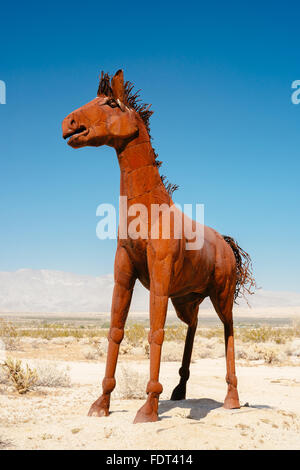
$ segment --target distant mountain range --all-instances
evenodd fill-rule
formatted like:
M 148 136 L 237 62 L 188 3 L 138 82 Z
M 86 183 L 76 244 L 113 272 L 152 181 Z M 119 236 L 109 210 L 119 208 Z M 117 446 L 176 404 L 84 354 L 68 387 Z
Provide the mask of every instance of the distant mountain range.
M 80 275 L 66 272 L 47 270 L 20 269 L 14 272 L 0 272 L 0 313 L 24 312 L 33 313 L 81 313 L 109 312 L 110 308 L 113 285 L 113 274 L 96 277 Z M 249 298 L 252 307 L 261 309 L 270 308 L 300 307 L 300 293 L 258 290 L 256 294 Z M 135 289 L 131 308 L 132 312 L 148 312 L 148 291 L 138 282 Z M 247 305 L 242 299 L 239 303 L 242 308 Z M 205 301 L 202 307 L 206 308 L 210 305 Z

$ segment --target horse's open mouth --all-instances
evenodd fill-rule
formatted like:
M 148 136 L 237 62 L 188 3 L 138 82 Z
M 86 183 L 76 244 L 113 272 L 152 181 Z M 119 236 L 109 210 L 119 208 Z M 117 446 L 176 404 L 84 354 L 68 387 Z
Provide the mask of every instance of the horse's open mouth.
M 88 130 L 85 126 L 82 125 L 75 130 L 74 131 L 70 131 L 64 134 L 63 137 L 65 139 L 69 138 L 68 144 L 69 143 L 77 138 L 81 135 L 87 135 L 89 131 Z

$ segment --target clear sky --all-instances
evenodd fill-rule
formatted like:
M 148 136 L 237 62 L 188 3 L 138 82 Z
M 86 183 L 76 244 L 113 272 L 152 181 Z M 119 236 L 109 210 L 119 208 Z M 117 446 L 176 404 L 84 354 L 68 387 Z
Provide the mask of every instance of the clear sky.
M 300 106 L 291 103 L 292 82 L 300 78 L 300 8 L 298 2 L 245 1 L 185 2 L 63 1 L 41 2 L 5 2 L 1 7 L 1 44 L 0 77 L 7 85 L 7 105 L 0 105 L 0 270 L 15 270 L 20 268 L 51 269 L 98 275 L 112 272 L 116 241 L 99 241 L 96 237 L 96 208 L 101 202 L 118 204 L 119 170 L 114 150 L 106 147 L 72 150 L 61 137 L 61 121 L 68 113 L 95 97 L 100 70 L 113 72 L 122 67 L 126 77 L 142 90 L 142 98 L 153 105 L 154 114 L 150 120 L 153 144 L 163 162 L 162 172 L 181 187 L 173 196 L 176 203 L 205 203 L 205 222 L 222 233 L 233 236 L 252 256 L 258 284 L 266 289 L 300 291 L 299 217 L 300 123 Z

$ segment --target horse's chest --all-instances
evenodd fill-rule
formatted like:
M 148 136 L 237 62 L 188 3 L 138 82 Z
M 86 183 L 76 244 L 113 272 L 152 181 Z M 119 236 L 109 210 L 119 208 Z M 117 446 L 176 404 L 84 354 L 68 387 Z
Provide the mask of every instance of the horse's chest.
M 140 239 L 134 240 L 129 238 L 129 239 L 121 241 L 121 245 L 125 248 L 134 267 L 137 273 L 138 277 L 144 285 L 148 284 L 149 274 L 148 274 L 147 251 L 147 245 L 145 239 Z

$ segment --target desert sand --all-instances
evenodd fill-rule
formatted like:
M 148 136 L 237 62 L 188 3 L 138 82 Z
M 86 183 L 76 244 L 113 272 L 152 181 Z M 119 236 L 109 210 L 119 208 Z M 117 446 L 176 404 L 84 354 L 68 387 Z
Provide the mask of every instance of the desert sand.
M 25 395 L 19 395 L 14 392 L 6 393 L 0 392 L 0 445 L 2 449 L 300 449 L 300 368 L 296 366 L 269 366 L 258 363 L 247 366 L 237 362 L 241 410 L 226 410 L 221 406 L 226 392 L 224 358 L 217 359 L 197 359 L 191 366 L 191 377 L 189 382 L 186 400 L 175 402 L 169 400 L 170 394 L 178 379 L 179 362 L 163 362 L 161 368 L 161 381 L 164 387 L 159 408 L 159 422 L 147 424 L 132 424 L 136 412 L 144 401 L 133 399 L 119 399 L 118 394 L 118 384 L 112 398 L 110 416 L 105 418 L 87 417 L 89 406 L 98 396 L 100 389 L 99 385 L 104 373 L 104 362 L 62 361 L 55 363 L 62 367 L 68 366 L 72 384 L 69 388 L 40 388 Z M 129 361 L 122 359 L 119 368 L 123 366 L 146 377 L 149 365 L 147 360 Z M 39 360 L 31 360 L 29 365 L 36 365 Z

